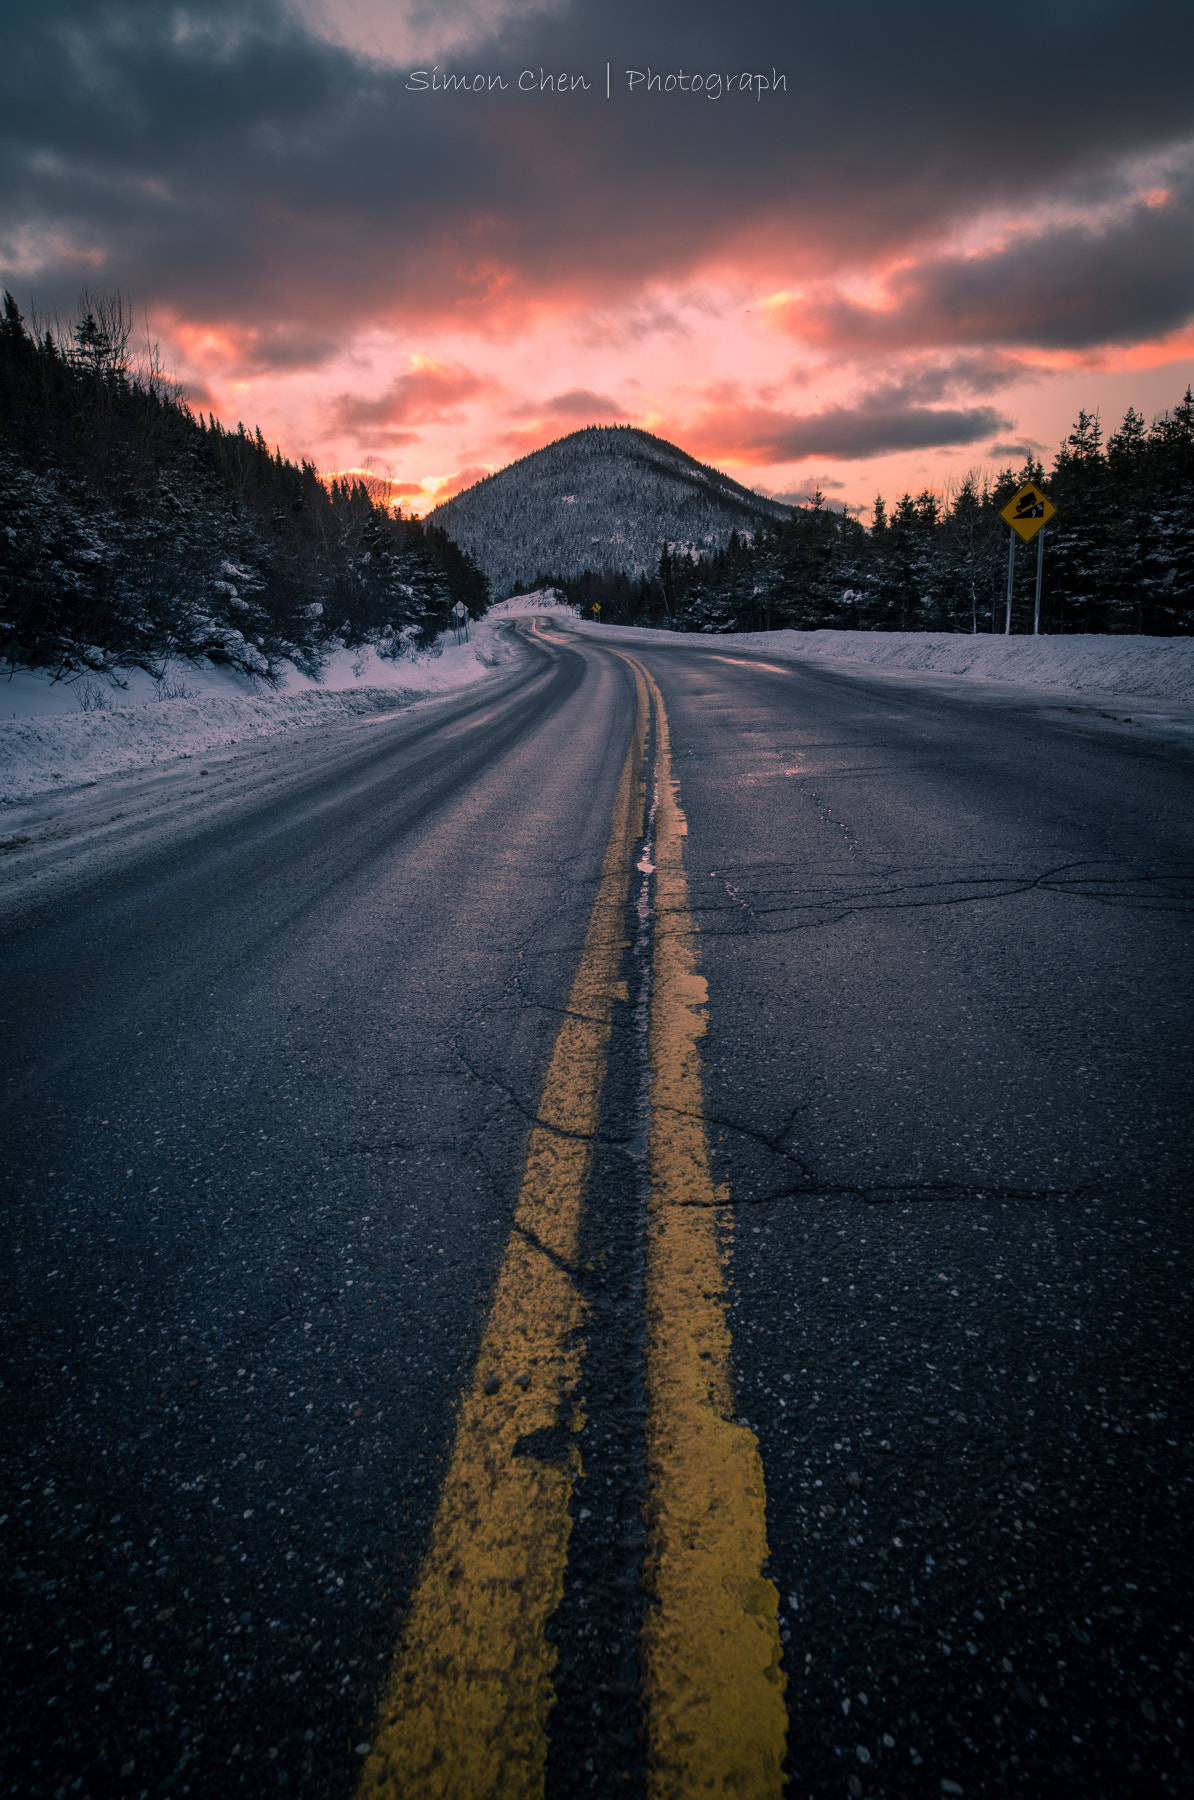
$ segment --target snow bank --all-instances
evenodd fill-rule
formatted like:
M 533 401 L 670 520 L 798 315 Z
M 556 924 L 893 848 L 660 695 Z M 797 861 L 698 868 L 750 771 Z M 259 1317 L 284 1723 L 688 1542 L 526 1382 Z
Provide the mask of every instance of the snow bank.
M 579 616 L 577 607 L 564 600 L 557 589 L 547 588 L 515 596 L 492 605 L 485 616 L 487 620 L 503 617 L 507 617 L 548 612 L 575 618 Z
M 317 726 L 344 724 L 354 717 L 388 715 L 408 705 L 469 686 L 518 654 L 487 619 L 470 626 L 470 642 L 457 644 L 449 632 L 431 653 L 395 660 L 378 657 L 373 649 L 334 652 L 317 682 L 291 667 L 277 689 L 208 664 L 172 664 L 159 684 L 141 670 L 124 672 L 119 686 L 100 677 L 54 683 L 42 674 L 23 671 L 0 683 L 0 803 L 26 802 L 42 795 L 88 786 L 105 777 L 215 754 L 238 744 Z
M 1171 639 L 1119 636 L 1004 636 L 821 630 L 806 632 L 784 629 L 771 632 L 675 635 L 681 642 L 758 650 L 779 661 L 829 660 L 838 665 L 954 677 L 1089 694 L 1128 694 L 1177 706 L 1194 707 L 1194 638 Z M 657 643 L 671 633 L 578 621 L 574 628 L 587 634 Z

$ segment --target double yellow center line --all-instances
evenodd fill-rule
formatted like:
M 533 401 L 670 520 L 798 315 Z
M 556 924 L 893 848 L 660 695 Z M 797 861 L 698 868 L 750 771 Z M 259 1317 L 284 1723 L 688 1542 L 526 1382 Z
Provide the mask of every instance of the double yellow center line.
M 358 1800 L 517 1800 L 543 1795 L 555 1652 L 545 1629 L 563 1594 L 583 1414 L 578 1403 L 587 1306 L 572 1276 L 617 1002 L 625 999 L 626 911 L 643 824 L 648 724 L 655 717 L 655 921 L 648 1053 L 651 1067 L 647 1260 L 647 1602 L 642 1647 L 651 1800 L 705 1793 L 762 1798 L 781 1794 L 786 1729 L 776 1589 L 762 1573 L 767 1557 L 763 1471 L 754 1434 L 733 1420 L 720 1196 L 711 1180 L 697 1045 L 705 1030 L 706 984 L 698 970 L 683 858 L 686 825 L 672 768 L 666 711 L 653 677 L 628 656 L 636 678 L 636 722 L 617 793 L 602 875 L 580 963 L 550 1062 L 515 1214 L 428 1545 L 358 1791 Z

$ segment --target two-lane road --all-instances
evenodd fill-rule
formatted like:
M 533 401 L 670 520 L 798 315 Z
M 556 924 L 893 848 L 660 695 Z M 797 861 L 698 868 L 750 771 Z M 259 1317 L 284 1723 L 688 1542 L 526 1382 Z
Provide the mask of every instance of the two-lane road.
M 19 1795 L 704 1793 L 881 1795 L 1182 1793 L 1190 1788 L 1190 1196 L 1192 755 L 1088 709 L 941 693 L 780 664 L 687 639 L 597 640 L 534 627 L 521 669 L 456 702 L 365 727 L 256 792 L 228 761 L 223 800 L 65 883 L 30 882 L 8 909 L 5 957 L 5 1663 L 4 1786 Z

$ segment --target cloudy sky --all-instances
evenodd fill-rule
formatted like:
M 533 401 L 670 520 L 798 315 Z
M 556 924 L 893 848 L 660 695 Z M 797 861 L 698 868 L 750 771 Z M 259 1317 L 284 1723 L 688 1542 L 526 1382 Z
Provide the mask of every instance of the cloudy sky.
M 851 506 L 1041 453 L 1047 465 L 1080 405 L 1114 426 L 1131 403 L 1150 416 L 1174 402 L 1194 375 L 1194 19 L 1187 0 L 1039 0 L 1035 7 L 851 0 L 343 0 L 40 0 L 35 7 L 7 1 L 0 75 L 0 277 L 28 313 L 69 315 L 82 288 L 128 295 L 197 406 L 253 425 L 326 471 L 366 466 L 388 473 L 416 511 L 519 455 L 590 421 L 639 423 L 766 492 L 800 497 L 816 484 Z

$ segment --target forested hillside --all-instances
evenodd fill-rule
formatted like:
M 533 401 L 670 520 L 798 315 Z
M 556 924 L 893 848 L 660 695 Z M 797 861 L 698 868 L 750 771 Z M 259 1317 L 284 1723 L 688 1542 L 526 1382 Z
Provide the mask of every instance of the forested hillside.
M 50 669 L 57 673 L 138 665 L 155 670 L 167 657 L 208 658 L 269 679 L 286 658 L 315 674 L 330 647 L 370 642 L 391 656 L 444 630 L 458 599 L 477 617 L 488 603 L 487 583 L 474 564 L 438 527 L 392 517 L 360 481 L 324 485 L 312 465 L 290 463 L 242 425 L 234 432 L 195 416 L 151 363 L 135 369 L 129 354 L 130 320 L 119 302 L 96 303 L 67 331 L 31 336 L 11 295 L 6 295 L 0 331 L 0 653 L 7 665 Z
M 1009 533 L 998 511 L 1027 479 L 1043 486 L 1059 510 L 1045 532 L 1041 629 L 1052 633 L 1194 634 L 1194 399 L 1188 389 L 1181 403 L 1147 427 L 1134 409 L 1105 444 L 1098 419 L 1082 412 L 1047 477 L 1039 463 L 1001 472 L 992 486 L 966 480 L 946 502 L 930 491 L 902 497 L 890 513 L 878 499 L 869 529 L 852 516 L 828 508 L 820 496 L 786 520 L 704 555 L 677 554 L 665 545 L 650 576 L 593 568 L 577 578 L 563 568 L 540 573 L 585 610 L 597 603 L 606 622 L 645 623 L 712 632 L 787 627 L 966 632 L 1004 629 Z M 1013 630 L 1032 629 L 1036 544 L 1016 548 Z
M 488 575 L 496 596 L 531 587 L 537 574 L 550 570 L 560 577 L 579 577 L 584 570 L 624 572 L 631 577 L 654 571 L 663 542 L 699 556 L 725 544 L 732 530 L 748 534 L 787 517 L 790 508 L 755 493 L 671 444 L 637 428 L 589 426 L 516 461 L 437 508 L 431 517 L 467 548 Z

